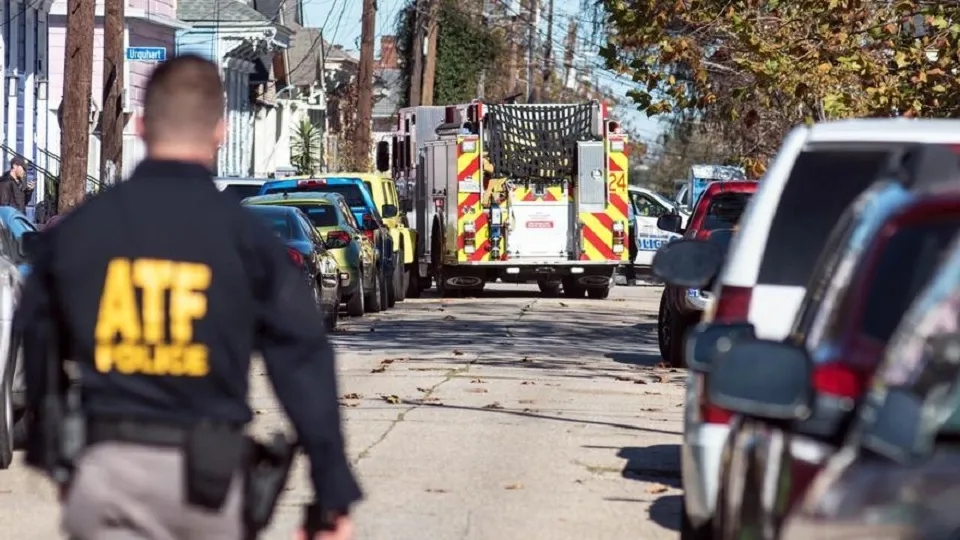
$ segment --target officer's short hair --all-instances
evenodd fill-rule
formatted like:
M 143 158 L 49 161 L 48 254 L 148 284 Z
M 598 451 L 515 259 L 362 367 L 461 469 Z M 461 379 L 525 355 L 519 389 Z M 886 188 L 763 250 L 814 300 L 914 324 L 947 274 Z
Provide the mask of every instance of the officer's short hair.
M 212 130 L 223 116 L 224 102 L 224 90 L 218 67 L 215 63 L 196 55 L 182 55 L 163 62 L 152 73 L 147 83 L 145 91 L 143 123 L 147 142 L 168 138 L 187 139 L 204 136 Z

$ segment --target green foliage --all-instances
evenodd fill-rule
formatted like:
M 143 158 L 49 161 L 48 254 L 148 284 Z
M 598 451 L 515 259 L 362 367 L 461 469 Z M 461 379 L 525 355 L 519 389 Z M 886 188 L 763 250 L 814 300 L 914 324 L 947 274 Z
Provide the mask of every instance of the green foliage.
M 291 145 L 291 163 L 296 169 L 298 175 L 311 175 L 322 165 L 322 142 L 321 131 L 305 117 L 294 129 Z
M 479 15 L 455 0 L 441 0 L 438 16 L 437 58 L 434 91 L 434 104 L 463 103 L 476 98 L 480 74 L 485 70 L 495 71 L 495 67 L 503 60 L 506 49 L 502 35 L 480 24 Z M 402 105 L 407 107 L 413 61 L 413 46 L 415 30 L 415 5 L 412 1 L 398 15 L 396 23 L 397 46 L 402 74 Z M 488 84 L 491 78 L 488 72 Z
M 858 0 L 843 2 L 836 0 L 707 0 L 691 3 L 668 0 L 602 0 L 608 16 L 608 42 L 601 52 L 610 67 L 631 76 L 638 86 L 628 95 L 649 115 L 669 113 L 698 116 L 705 124 L 722 125 L 743 165 L 762 173 L 762 162 L 772 156 L 786 130 L 797 123 L 856 116 L 956 116 L 960 111 L 960 79 L 954 73 L 960 50 L 960 4 L 952 2 Z

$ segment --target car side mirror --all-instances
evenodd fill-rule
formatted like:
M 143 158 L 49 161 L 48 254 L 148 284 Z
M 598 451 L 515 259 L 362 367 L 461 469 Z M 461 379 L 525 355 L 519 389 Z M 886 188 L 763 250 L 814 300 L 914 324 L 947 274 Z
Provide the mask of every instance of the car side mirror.
M 660 216 L 657 220 L 657 227 L 661 230 L 674 233 L 680 233 L 682 229 L 682 219 L 680 215 L 675 213 L 671 213 Z
M 399 213 L 397 206 L 392 204 L 384 204 L 381 209 L 382 216 L 385 218 L 391 218 L 396 217 Z
M 691 370 L 703 373 L 708 373 L 718 357 L 728 353 L 737 342 L 756 339 L 754 324 L 747 322 L 721 323 L 702 323 L 696 326 L 688 335 L 685 349 L 686 353 L 686 364 Z
M 390 171 L 390 143 L 387 141 L 378 141 L 376 148 L 376 165 L 377 171 L 382 173 Z
M 782 342 L 765 340 L 745 340 L 733 345 L 728 352 L 716 358 L 712 364 L 709 379 L 709 401 L 718 407 L 746 416 L 774 420 L 800 420 L 809 416 L 814 395 L 811 381 L 813 364 L 805 348 Z
M 705 241 L 683 238 L 679 238 L 662 246 L 656 253 L 652 262 L 651 269 L 654 275 L 668 284 L 686 288 L 702 288 L 710 282 L 720 270 L 725 254 L 721 248 L 715 244 Z
M 19 249 L 23 257 L 29 260 L 33 259 L 38 255 L 39 247 L 40 233 L 33 231 L 27 231 L 21 235 L 19 243 Z

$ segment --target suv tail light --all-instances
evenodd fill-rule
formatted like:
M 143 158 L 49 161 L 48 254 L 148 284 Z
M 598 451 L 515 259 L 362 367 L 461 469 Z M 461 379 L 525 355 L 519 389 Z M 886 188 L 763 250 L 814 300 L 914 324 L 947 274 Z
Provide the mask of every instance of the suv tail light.
M 287 250 L 290 257 L 293 262 L 298 266 L 303 266 L 305 262 L 303 255 L 298 251 L 292 248 L 288 248 Z
M 864 390 L 864 380 L 860 373 L 851 367 L 838 362 L 830 362 L 815 367 L 812 378 L 812 386 L 818 393 L 841 398 L 859 398 Z
M 752 294 L 752 289 L 748 287 L 737 287 L 720 285 L 715 303 L 714 320 L 718 322 L 727 322 L 748 321 L 749 307 Z M 706 398 L 706 388 L 699 397 L 701 420 L 705 423 L 727 424 L 733 416 L 730 412 L 710 404 Z

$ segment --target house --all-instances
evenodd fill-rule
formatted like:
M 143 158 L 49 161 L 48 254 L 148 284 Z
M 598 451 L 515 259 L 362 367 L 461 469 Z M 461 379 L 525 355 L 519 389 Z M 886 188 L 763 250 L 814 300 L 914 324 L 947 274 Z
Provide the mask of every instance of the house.
M 0 54 L 0 63 L 4 77 L 4 88 L 0 95 L 0 109 L 3 115 L 3 128 L 0 132 L 0 156 L 4 160 L 0 167 L 5 171 L 11 158 L 18 155 L 33 163 L 45 159 L 45 152 L 49 152 L 47 107 L 50 87 L 48 80 L 49 57 L 47 47 L 51 1 L 0 0 L 0 20 L 4 21 L 2 28 L 2 45 L 4 54 Z M 43 182 L 38 182 L 38 200 L 43 196 Z M 54 153 L 59 153 L 58 147 L 53 147 Z
M 226 114 L 228 131 L 226 140 L 219 153 L 216 173 L 220 176 L 248 177 L 254 173 L 254 137 L 255 109 L 269 99 L 262 90 L 270 81 L 277 54 L 288 48 L 292 32 L 289 28 L 262 14 L 249 3 L 236 0 L 185 0 L 178 5 L 177 14 L 179 19 L 190 23 L 191 28 L 178 31 L 176 39 L 176 54 L 192 53 L 206 57 L 221 65 L 227 96 Z
M 38 158 L 38 165 L 59 175 L 60 129 L 57 115 L 62 99 L 65 82 L 63 77 L 67 20 L 68 0 L 54 0 L 50 9 L 49 20 L 49 96 L 43 107 L 47 133 L 45 150 Z M 177 18 L 177 0 L 128 0 L 125 9 L 124 47 L 163 47 L 169 56 L 173 54 L 176 31 L 190 26 Z M 145 148 L 135 132 L 135 122 L 130 120 L 142 111 L 145 85 L 156 62 L 127 60 L 124 65 L 124 111 L 127 121 L 124 128 L 122 176 L 126 177 L 145 155 Z M 91 111 L 95 123 L 97 113 L 102 110 L 103 54 L 103 0 L 97 0 L 95 11 L 96 15 L 94 35 Z M 99 134 L 95 131 L 90 140 L 90 151 L 88 161 L 88 178 L 99 179 L 100 142 Z M 37 125 L 37 135 L 39 139 L 41 126 Z
M 380 54 L 374 74 L 374 103 L 372 117 L 372 136 L 373 146 L 371 150 L 374 161 L 376 152 L 376 143 L 382 140 L 389 140 L 390 134 L 397 130 L 397 113 L 400 107 L 402 88 L 402 72 L 399 68 L 395 36 L 381 36 Z

